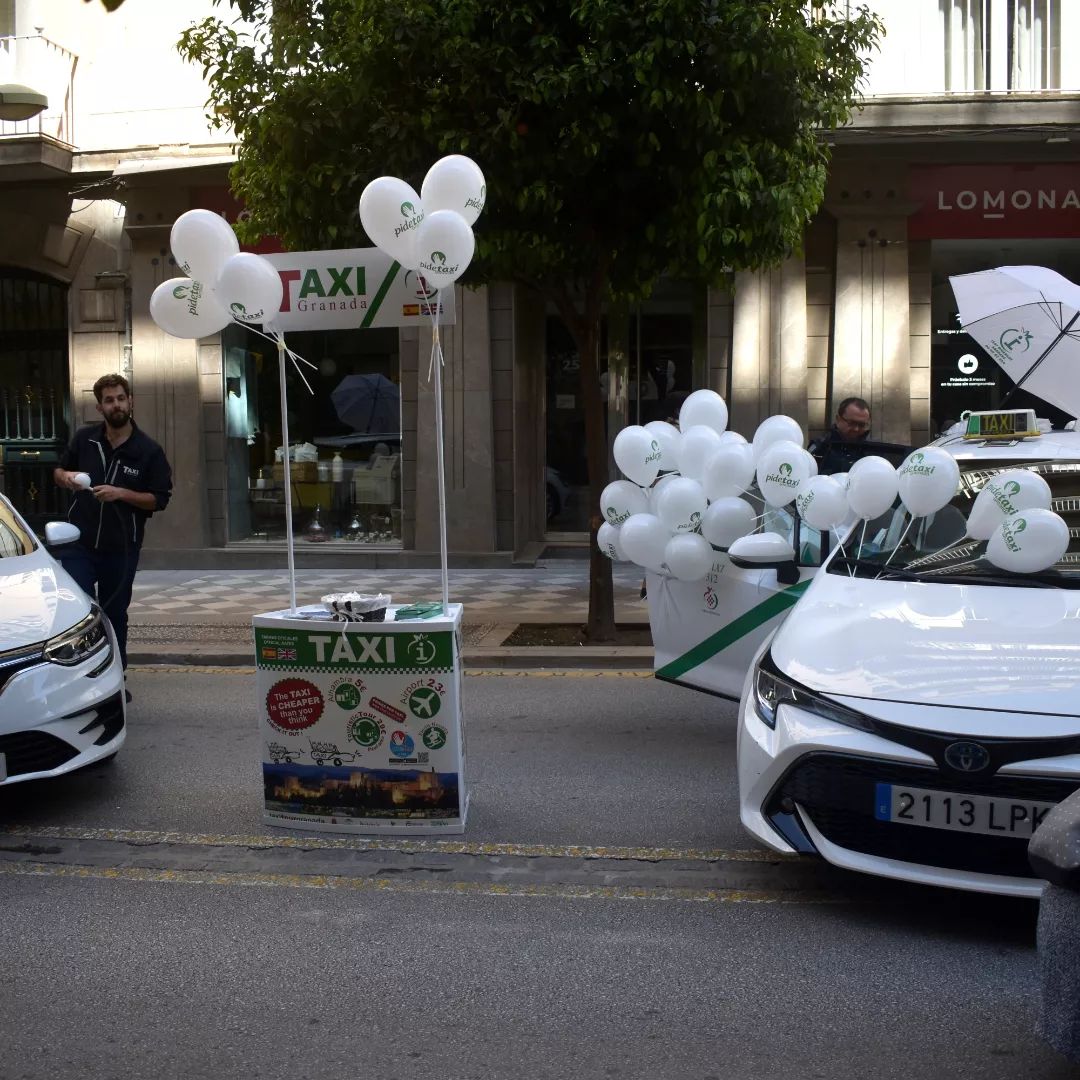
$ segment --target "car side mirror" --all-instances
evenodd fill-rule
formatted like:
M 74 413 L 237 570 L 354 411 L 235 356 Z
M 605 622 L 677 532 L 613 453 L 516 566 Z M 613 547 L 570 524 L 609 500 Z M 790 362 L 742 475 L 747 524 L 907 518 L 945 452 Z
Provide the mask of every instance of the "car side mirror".
M 65 521 L 51 521 L 45 525 L 45 542 L 47 546 L 54 547 L 68 544 L 78 541 L 81 535 L 80 530 L 77 526 Z
M 799 579 L 799 572 L 795 560 L 795 553 L 790 543 L 777 533 L 765 532 L 742 537 L 733 542 L 728 551 L 729 560 L 733 565 L 745 569 L 774 569 L 781 584 L 796 584 Z

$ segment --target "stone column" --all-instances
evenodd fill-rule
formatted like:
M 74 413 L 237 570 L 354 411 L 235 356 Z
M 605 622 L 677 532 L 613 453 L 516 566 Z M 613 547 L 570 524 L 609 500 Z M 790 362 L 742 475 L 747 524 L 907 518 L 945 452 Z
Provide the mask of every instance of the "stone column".
M 807 420 L 806 342 L 807 332 L 806 283 L 805 265 L 801 256 L 793 256 L 779 267 L 764 271 L 739 273 L 736 278 L 733 321 L 731 383 L 731 426 L 748 437 L 766 416 L 777 413 L 789 414 L 805 428 Z
M 883 209 L 869 202 L 850 207 L 829 205 L 829 210 L 838 218 L 832 386 L 829 416 L 833 414 L 836 404 L 847 396 L 860 396 L 869 402 L 873 416 L 873 437 L 906 444 L 911 437 L 910 371 L 911 367 L 907 227 L 908 208 L 892 204 Z
M 457 287 L 457 323 L 441 329 L 445 366 L 442 373 L 448 546 L 450 552 L 490 553 L 495 550 L 496 528 L 494 454 L 492 416 L 491 332 L 487 286 L 476 289 Z M 432 336 L 430 327 L 420 329 L 417 371 L 417 405 L 415 543 L 417 551 L 438 552 L 439 534 L 434 398 L 434 379 L 427 381 Z M 508 336 L 509 328 L 499 328 L 500 336 Z

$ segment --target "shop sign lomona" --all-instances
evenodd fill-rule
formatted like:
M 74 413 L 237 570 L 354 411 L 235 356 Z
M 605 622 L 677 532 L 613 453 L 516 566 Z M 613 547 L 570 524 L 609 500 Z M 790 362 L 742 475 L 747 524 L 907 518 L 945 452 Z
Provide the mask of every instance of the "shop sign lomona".
M 912 165 L 909 171 L 908 195 L 922 205 L 908 220 L 908 234 L 911 239 L 1046 238 L 1080 238 L 1080 171 L 1073 165 L 1053 163 L 1018 164 L 966 165 Z

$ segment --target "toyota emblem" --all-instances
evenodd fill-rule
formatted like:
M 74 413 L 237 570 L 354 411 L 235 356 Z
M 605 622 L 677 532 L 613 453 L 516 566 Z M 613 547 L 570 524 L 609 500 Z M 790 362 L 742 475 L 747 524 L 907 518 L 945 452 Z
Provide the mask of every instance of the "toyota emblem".
M 962 741 L 950 744 L 944 751 L 944 758 L 947 765 L 956 771 L 968 773 L 980 772 L 990 764 L 990 754 L 986 748 L 975 742 Z

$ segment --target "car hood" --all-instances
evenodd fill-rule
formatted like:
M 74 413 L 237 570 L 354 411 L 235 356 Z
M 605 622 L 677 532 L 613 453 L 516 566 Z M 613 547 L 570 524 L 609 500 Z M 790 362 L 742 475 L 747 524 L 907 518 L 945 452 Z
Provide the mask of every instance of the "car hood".
M 89 598 L 45 550 L 40 548 L 28 555 L 0 559 L 0 652 L 40 643 L 70 628 L 88 614 L 90 607 Z
M 821 572 L 778 632 L 772 644 L 773 660 L 782 671 L 809 688 L 829 695 L 919 704 L 1075 716 L 1080 712 L 1080 591 L 872 580 Z

